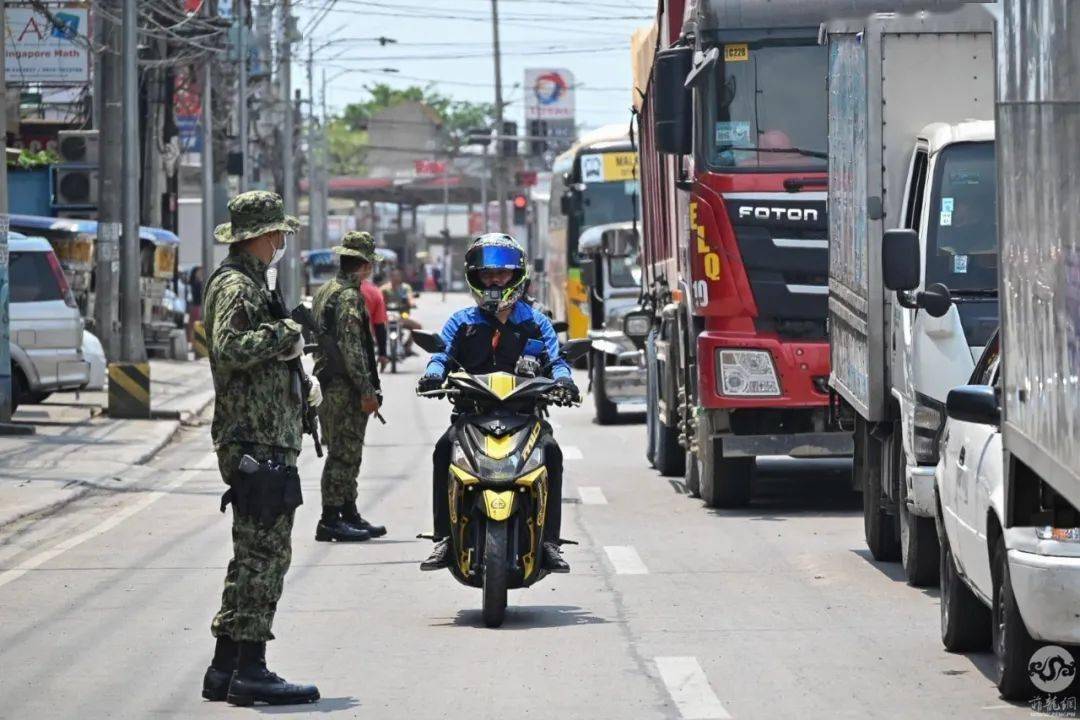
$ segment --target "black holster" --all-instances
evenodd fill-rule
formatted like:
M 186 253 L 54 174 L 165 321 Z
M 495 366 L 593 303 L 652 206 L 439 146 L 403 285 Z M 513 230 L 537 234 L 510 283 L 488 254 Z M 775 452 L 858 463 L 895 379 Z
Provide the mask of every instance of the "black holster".
M 280 516 L 293 513 L 303 502 L 298 468 L 271 461 L 260 463 L 249 455 L 244 455 L 239 466 L 239 474 L 222 497 L 220 509 L 223 513 L 231 502 L 237 516 L 254 519 L 264 528 L 269 528 Z

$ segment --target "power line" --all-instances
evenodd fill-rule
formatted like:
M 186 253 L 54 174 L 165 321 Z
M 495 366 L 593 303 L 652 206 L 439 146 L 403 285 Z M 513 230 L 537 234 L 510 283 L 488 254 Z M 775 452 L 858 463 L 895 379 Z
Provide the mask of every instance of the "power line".
M 364 56 L 337 58 L 342 61 L 349 62 L 354 61 L 358 62 L 379 61 L 384 62 L 430 60 L 446 60 L 484 58 L 490 57 L 490 53 L 476 53 L 447 54 L 439 55 L 396 55 Z M 629 48 L 624 45 L 574 49 L 552 50 L 542 50 L 502 53 L 507 56 L 539 56 L 577 54 L 594 54 L 617 51 L 625 51 Z

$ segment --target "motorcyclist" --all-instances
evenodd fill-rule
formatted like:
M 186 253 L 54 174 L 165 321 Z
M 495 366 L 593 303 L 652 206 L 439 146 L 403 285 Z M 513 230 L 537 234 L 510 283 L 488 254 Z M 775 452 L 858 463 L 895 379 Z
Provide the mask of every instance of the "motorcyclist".
M 490 233 L 477 237 L 465 255 L 466 279 L 477 306 L 458 310 L 446 323 L 441 333 L 448 352 L 434 354 L 418 384 L 418 393 L 433 390 L 443 386 L 452 359 L 465 371 L 473 374 L 514 371 L 527 342 L 532 339 L 541 341 L 544 348 L 544 362 L 550 363 L 549 374 L 569 399 L 580 402 L 580 392 L 571 377 L 571 368 L 559 355 L 559 342 L 550 320 L 522 299 L 528 276 L 528 263 L 524 251 L 510 235 Z M 453 430 L 452 426 L 437 442 L 433 456 L 433 509 L 436 544 L 429 558 L 420 565 L 423 571 L 447 567 L 450 559 L 450 524 L 448 502 L 448 480 Z M 543 566 L 550 572 L 569 572 L 569 566 L 563 558 L 558 543 L 561 517 L 562 453 L 549 432 L 544 449 L 549 487 L 543 542 Z

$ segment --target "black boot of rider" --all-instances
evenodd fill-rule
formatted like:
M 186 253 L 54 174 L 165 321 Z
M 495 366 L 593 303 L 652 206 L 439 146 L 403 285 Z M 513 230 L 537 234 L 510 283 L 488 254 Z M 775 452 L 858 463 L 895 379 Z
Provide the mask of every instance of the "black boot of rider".
M 317 526 L 315 540 L 321 542 L 357 542 L 366 541 L 371 537 L 367 530 L 353 525 L 344 521 L 341 517 L 340 507 L 336 506 L 324 506 L 322 516 Z
M 352 526 L 360 528 L 366 531 L 371 538 L 378 538 L 386 535 L 387 531 L 385 526 L 371 524 L 370 522 L 362 518 L 358 511 L 355 501 L 353 502 L 344 504 L 339 507 L 341 519 Z
M 546 571 L 553 573 L 570 573 L 570 567 L 562 556 L 561 549 L 558 543 L 545 541 L 542 545 L 543 547 L 543 566 Z
M 226 636 L 217 638 L 214 656 L 204 675 L 202 697 L 211 701 L 224 701 L 226 697 L 233 672 L 236 670 L 238 657 L 238 643 Z
M 270 705 L 286 705 L 312 703 L 320 699 L 319 690 L 313 685 L 302 685 L 289 683 L 269 670 L 265 662 L 265 643 L 247 642 L 239 642 L 238 666 L 232 677 L 226 699 L 229 704 L 240 706 L 249 706 L 257 702 L 266 703 Z

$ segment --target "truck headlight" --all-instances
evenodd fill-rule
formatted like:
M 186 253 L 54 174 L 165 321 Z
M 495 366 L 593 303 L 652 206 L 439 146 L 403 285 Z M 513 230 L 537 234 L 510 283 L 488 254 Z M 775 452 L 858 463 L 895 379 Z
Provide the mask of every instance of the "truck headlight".
M 773 361 L 769 352 L 760 350 L 736 350 L 722 349 L 717 351 L 717 372 L 722 394 L 730 396 L 779 396 L 781 392 Z
M 942 403 L 918 393 L 914 410 L 914 450 L 916 462 L 921 465 L 937 465 L 939 458 L 940 439 L 946 418 L 945 408 Z
M 1050 540 L 1062 542 L 1080 543 L 1080 528 L 1061 528 L 1047 526 L 1036 529 L 1036 535 L 1041 540 Z

